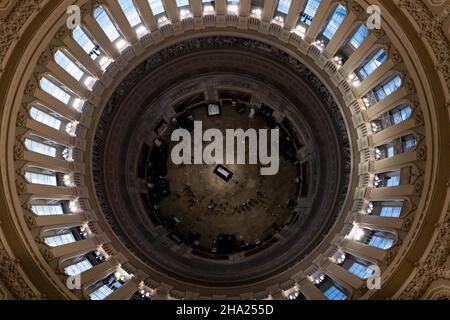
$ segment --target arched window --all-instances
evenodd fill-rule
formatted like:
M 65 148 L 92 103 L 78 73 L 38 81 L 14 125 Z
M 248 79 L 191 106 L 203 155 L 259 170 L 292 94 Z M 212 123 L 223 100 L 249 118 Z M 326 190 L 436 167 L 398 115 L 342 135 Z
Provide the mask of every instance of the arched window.
M 107 36 L 111 42 L 113 42 L 118 39 L 120 35 L 116 27 L 112 21 L 110 17 L 106 11 L 103 7 L 99 6 L 94 11 L 94 17 L 97 22 L 101 28 Z
M 125 277 L 119 272 L 114 273 L 116 274 L 112 274 L 107 277 L 102 281 L 96 284 L 97 289 L 90 294 L 91 301 L 92 300 L 102 300 L 104 299 L 118 289 L 126 282 Z
M 32 119 L 57 130 L 60 130 L 62 122 L 55 117 L 54 117 L 43 111 L 35 107 L 31 107 L 29 112 Z
M 70 231 L 66 233 L 61 235 L 59 235 L 46 237 L 44 240 L 47 245 L 51 247 L 56 247 L 76 242 L 76 240 L 73 234 Z
M 25 145 L 28 150 L 37 153 L 51 157 L 55 158 L 56 156 L 56 148 L 43 143 L 38 142 L 30 139 L 25 139 Z
M 99 44 L 95 44 L 82 28 L 78 27 L 76 27 L 72 32 L 72 36 L 75 42 L 94 60 L 101 55 L 100 48 Z
M 400 76 L 396 75 L 383 83 L 379 85 L 369 92 L 367 94 L 363 99 L 364 104 L 369 108 L 379 102 L 383 101 L 386 97 L 390 95 L 399 89 L 402 85 L 402 80 Z
M 54 215 L 63 215 L 64 213 L 63 209 L 61 204 L 49 204 L 41 205 L 36 204 L 31 207 L 34 214 L 43 216 Z
M 68 104 L 71 98 L 71 95 L 66 91 L 61 88 L 48 78 L 46 77 L 42 77 L 40 81 L 40 85 L 42 90 L 49 94 L 60 101 L 65 104 Z
M 134 0 L 118 0 L 118 2 L 128 21 L 131 27 L 134 27 L 142 23 L 142 20 L 139 14 L 133 1 Z
M 32 184 L 36 184 L 52 186 L 57 186 L 57 179 L 56 174 L 46 174 L 34 172 L 27 171 L 25 174 L 25 177 L 28 182 Z
M 367 211 L 367 214 L 372 215 L 386 217 L 400 217 L 402 211 L 403 205 L 403 201 L 396 200 L 393 200 L 389 201 L 373 201 L 369 203 Z
M 291 5 L 291 0 L 279 0 L 278 3 L 276 11 L 282 13 L 285 15 L 287 15 L 289 11 L 289 9 Z
M 73 61 L 66 53 L 61 50 L 57 50 L 55 54 L 54 53 L 55 62 L 68 73 L 74 78 L 79 82 L 84 75 L 84 71 L 75 63 Z
M 324 37 L 329 40 L 331 40 L 338 29 L 344 20 L 347 14 L 347 12 L 346 8 L 342 5 L 338 5 L 322 33 L 323 37 Z
M 393 126 L 403 122 L 411 118 L 413 112 L 412 108 L 408 105 L 402 105 L 395 108 L 385 113 L 377 119 L 371 121 L 371 124 L 373 132 L 376 133 L 380 132 L 385 129 Z
M 375 71 L 380 65 L 384 63 L 387 58 L 387 54 L 385 50 L 384 49 L 380 49 L 377 51 L 371 56 L 369 58 L 361 67 L 355 70 L 355 72 L 361 81 L 365 79 Z
M 369 32 L 367 28 L 363 23 L 357 30 L 352 37 L 351 37 L 349 42 L 351 46 L 355 49 L 360 48 L 358 47 L 362 44 L 369 34 Z
M 151 10 L 154 16 L 156 16 L 165 12 L 165 10 L 163 2 L 160 0 L 148 0 Z
M 393 246 L 394 242 L 393 235 L 385 232 L 377 231 L 371 231 L 369 236 L 368 237 L 366 244 L 370 245 L 369 246 L 381 249 L 386 250 L 390 249 Z
M 391 187 L 399 186 L 400 184 L 400 169 L 390 171 L 376 174 L 374 180 L 374 184 L 376 188 Z

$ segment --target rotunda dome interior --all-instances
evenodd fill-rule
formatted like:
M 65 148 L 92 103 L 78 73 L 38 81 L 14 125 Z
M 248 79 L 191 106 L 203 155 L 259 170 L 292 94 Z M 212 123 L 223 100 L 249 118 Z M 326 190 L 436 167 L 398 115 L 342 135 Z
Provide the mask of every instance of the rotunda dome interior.
M 450 295 L 449 201 L 450 1 L 282 0 L 25 0 L 0 2 L 0 106 L 1 110 L 0 275 L 0 299 L 133 300 L 255 299 L 262 300 L 448 299 Z M 379 275 L 380 287 L 374 288 L 368 284 L 374 273 Z

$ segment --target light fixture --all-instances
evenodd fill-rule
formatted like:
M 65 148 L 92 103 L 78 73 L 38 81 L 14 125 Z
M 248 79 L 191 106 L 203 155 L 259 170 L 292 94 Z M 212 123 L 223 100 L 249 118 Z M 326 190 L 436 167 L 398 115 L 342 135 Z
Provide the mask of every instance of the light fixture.
M 116 43 L 116 48 L 120 51 L 121 51 L 126 47 L 128 46 L 127 42 L 123 39 L 119 39 Z
M 139 38 L 143 37 L 144 35 L 148 33 L 148 31 L 146 27 L 142 25 L 140 26 L 136 29 L 136 33 Z
M 333 59 L 335 63 L 338 67 L 341 67 L 343 64 L 343 58 L 340 56 L 335 56 Z
M 180 12 L 180 17 L 181 19 L 185 19 L 189 17 L 191 17 L 191 13 L 189 9 L 181 9 Z
M 92 90 L 93 86 L 97 80 L 97 79 L 94 78 L 90 76 L 88 76 L 84 81 L 84 85 L 90 90 Z
M 362 240 L 365 234 L 364 229 L 357 227 L 354 237 L 355 240 L 358 241 Z
M 293 32 L 297 34 L 302 38 L 306 35 L 306 28 L 300 24 L 299 25 L 298 24 L 294 30 L 293 28 Z
M 109 57 L 105 56 L 104 55 L 101 59 L 100 57 L 99 64 L 100 66 L 103 71 L 105 71 L 112 61 Z
M 82 112 L 83 104 L 84 106 L 85 101 L 79 98 L 76 98 L 73 103 L 72 105 L 78 112 Z
M 81 210 L 80 206 L 78 202 L 78 200 L 71 200 L 69 203 L 69 211 L 72 213 L 77 213 L 81 212 Z
M 262 9 L 258 8 L 254 8 L 256 9 L 253 9 L 251 13 L 253 14 L 251 15 L 257 18 L 261 18 L 262 13 Z

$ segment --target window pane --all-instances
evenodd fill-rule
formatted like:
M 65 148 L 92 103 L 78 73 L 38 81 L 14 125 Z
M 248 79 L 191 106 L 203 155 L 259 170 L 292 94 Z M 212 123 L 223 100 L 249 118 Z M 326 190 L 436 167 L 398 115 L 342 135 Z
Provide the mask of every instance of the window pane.
M 189 0 L 176 0 L 177 6 L 178 7 L 190 6 L 189 5 Z M 233 1 L 233 3 L 237 2 L 237 3 L 240 1 Z
M 55 57 L 55 62 L 67 72 L 74 78 L 79 81 L 83 76 L 84 74 L 83 70 L 76 65 L 67 55 L 60 50 L 58 50 L 55 54 L 54 59 Z
M 378 236 L 373 236 L 370 240 L 368 244 L 370 246 L 386 250 L 387 249 L 389 249 L 393 244 L 393 240 Z
M 68 234 L 54 236 L 45 238 L 45 243 L 50 246 L 52 247 L 56 247 L 61 246 L 67 244 L 77 242 L 72 234 L 73 233 L 66 233 Z
M 91 58 L 95 60 L 98 55 L 99 57 L 100 53 L 98 50 L 98 46 L 94 44 L 90 38 L 87 35 L 80 27 L 76 27 L 73 31 L 72 34 L 73 38 L 80 46 Z
M 63 215 L 64 213 L 61 205 L 32 205 L 32 210 L 36 215 L 40 215 L 44 216 L 49 215 Z
M 52 157 L 56 157 L 56 148 L 34 141 L 35 140 L 26 139 L 25 141 L 25 145 L 28 150 L 34 152 Z
M 359 263 L 355 262 L 354 262 L 348 270 L 355 275 L 363 279 L 367 279 L 371 274 L 367 267 Z
M 136 8 L 132 0 L 119 0 L 119 4 L 121 7 L 131 26 L 132 27 L 133 27 L 141 23 L 142 23 L 142 21 Z
M 330 40 L 334 35 L 339 27 L 342 23 L 346 15 L 346 10 L 344 6 L 340 5 L 339 5 L 335 11 L 332 17 L 328 23 L 323 33 L 323 34 L 326 38 Z
M 91 263 L 86 259 L 79 262 L 77 263 L 69 266 L 65 268 L 65 273 L 70 276 L 72 276 L 80 274 L 85 271 L 90 269 L 93 267 Z
M 395 78 L 389 81 L 389 82 L 382 86 L 375 92 L 379 101 L 381 101 L 394 92 L 400 88 L 402 84 L 402 81 L 400 76 L 396 76 Z
M 149 2 L 153 15 L 157 15 L 162 13 L 165 12 L 164 6 L 161 0 L 149 0 Z
M 381 209 L 380 216 L 387 217 L 399 217 L 401 212 L 402 207 L 384 207 Z
M 330 300 L 344 300 L 348 297 L 343 292 L 336 287 L 334 286 L 332 286 L 324 292 L 324 295 Z
M 65 91 L 52 82 L 47 79 L 47 78 L 43 77 L 40 81 L 40 85 L 42 89 L 43 90 L 52 96 L 65 104 L 67 104 L 70 100 L 71 96 Z
M 30 116 L 35 120 L 57 130 L 59 130 L 61 125 L 61 121 L 54 117 L 53 117 L 46 113 L 34 107 L 30 108 Z
M 111 19 L 104 9 L 102 7 L 98 7 L 94 12 L 94 15 L 95 19 L 99 25 L 108 37 L 111 42 L 112 42 L 119 38 L 121 36 L 120 35 L 117 30 Z
M 367 27 L 363 25 L 361 25 L 350 41 L 350 43 L 356 50 L 361 45 L 368 35 L 369 33 Z
M 320 4 L 320 0 L 308 0 L 307 4 L 303 12 L 301 19 L 305 24 L 310 25 L 315 15 Z
M 362 81 L 365 79 L 370 75 L 385 61 L 387 57 L 387 55 L 384 49 L 380 49 L 380 50 L 376 52 L 374 56 L 367 62 L 358 70 L 356 71 Z
M 277 6 L 277 11 L 282 12 L 280 13 L 288 14 L 289 9 L 291 4 L 291 0 L 279 0 L 278 7 Z
M 389 187 L 398 186 L 400 183 L 400 176 L 392 176 L 388 178 L 387 183 L 387 187 Z
M 25 177 L 29 183 L 35 184 L 39 184 L 53 186 L 57 186 L 57 183 L 56 176 L 52 175 L 47 175 L 30 172 L 26 172 Z
M 104 285 L 92 293 L 90 295 L 91 300 L 102 300 L 104 299 L 112 293 L 113 293 L 113 290 L 108 287 L 107 285 Z

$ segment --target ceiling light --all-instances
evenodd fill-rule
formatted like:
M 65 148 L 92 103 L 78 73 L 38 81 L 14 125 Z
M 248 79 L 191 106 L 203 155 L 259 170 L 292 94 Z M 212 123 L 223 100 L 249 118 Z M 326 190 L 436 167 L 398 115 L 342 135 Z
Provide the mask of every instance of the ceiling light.
M 102 70 L 105 71 L 106 69 L 112 61 L 109 57 L 104 56 L 99 60 L 99 64 Z
M 140 38 L 146 34 L 148 33 L 148 31 L 145 26 L 141 26 L 137 28 L 136 31 L 137 36 Z
M 85 101 L 81 99 L 77 98 L 76 98 L 73 103 L 72 105 L 78 112 L 82 112 L 82 109 Z
M 262 14 L 262 10 L 260 8 L 256 8 L 252 10 L 252 15 L 255 17 L 260 18 Z
M 126 47 L 128 46 L 127 42 L 123 39 L 121 39 L 116 42 L 116 48 L 120 51 L 121 51 Z

